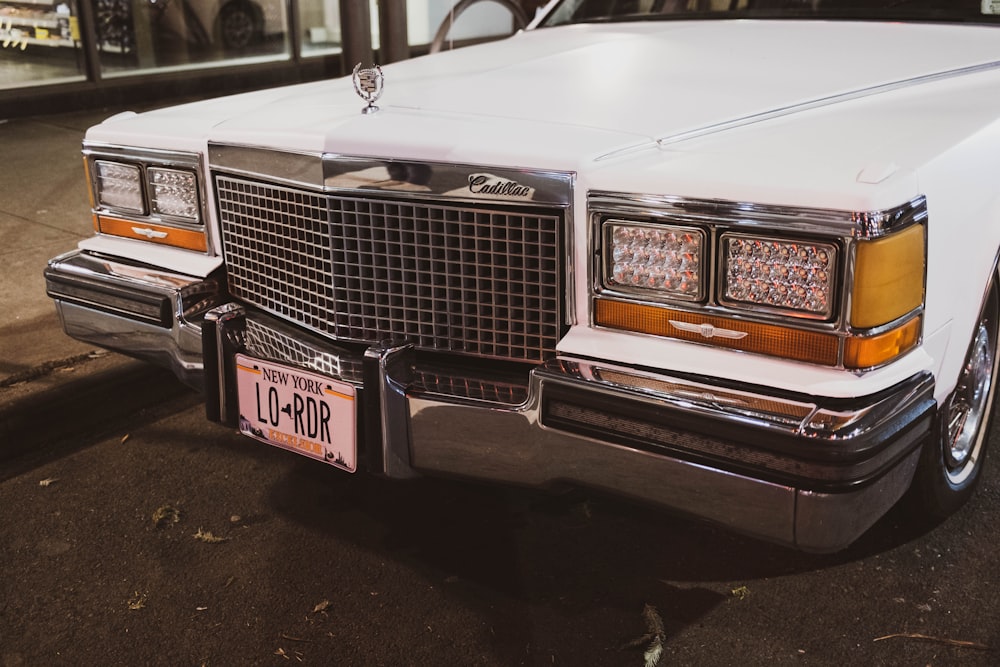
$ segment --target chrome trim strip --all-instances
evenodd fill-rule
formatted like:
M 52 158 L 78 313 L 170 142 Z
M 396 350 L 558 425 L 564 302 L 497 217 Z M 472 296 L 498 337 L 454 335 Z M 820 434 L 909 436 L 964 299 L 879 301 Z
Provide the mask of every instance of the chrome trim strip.
M 680 142 L 787 116 L 800 112 L 817 109 L 835 104 L 864 98 L 913 86 L 966 75 L 1000 69 L 1000 60 L 971 66 L 922 75 L 847 92 L 823 97 L 792 105 L 741 117 L 660 137 L 651 142 L 644 142 L 615 150 L 599 156 L 595 161 L 603 161 L 649 148 L 669 146 Z
M 756 392 L 750 389 L 732 389 L 632 368 L 566 357 L 561 358 L 536 369 L 535 374 L 545 381 L 569 384 L 586 384 L 588 390 L 613 393 L 627 390 L 643 400 L 648 400 L 679 412 L 766 430 L 792 437 L 806 438 L 820 445 L 832 444 L 877 428 L 893 415 L 898 414 L 931 393 L 934 385 L 933 377 L 928 373 L 915 376 L 887 397 L 853 410 L 831 410 L 815 400 L 795 399 Z
M 407 161 L 389 158 L 377 158 L 328 154 L 323 157 L 325 185 L 328 190 L 358 190 L 366 192 L 377 191 L 406 196 L 447 198 L 471 202 L 491 201 L 512 204 L 535 204 L 567 207 L 572 204 L 574 173 L 520 169 L 495 166 Z
M 705 135 L 745 126 L 793 114 L 798 112 L 811 110 L 843 102 L 850 101 L 926 83 L 977 73 L 1000 69 L 1000 61 L 986 63 L 907 78 L 839 94 L 823 97 L 808 101 L 711 125 L 696 129 L 658 138 L 655 142 L 661 147 Z
M 323 190 L 323 176 L 322 153 L 302 153 L 243 145 L 233 145 L 208 142 L 208 161 L 211 169 L 222 169 L 233 174 L 263 178 L 285 184 L 317 190 Z
M 856 239 L 876 239 L 927 219 L 926 198 L 922 195 L 891 209 L 871 211 L 860 211 L 784 206 L 724 200 L 690 198 L 679 196 L 627 193 L 594 190 L 588 193 L 588 207 L 591 213 L 605 214 L 609 216 L 639 216 L 657 219 L 668 219 L 673 222 L 731 228 L 779 231 L 782 236 L 804 234 L 826 237 L 848 237 Z
M 489 201 L 513 205 L 571 206 L 575 173 L 522 169 L 497 166 L 410 161 L 391 158 L 312 153 L 298 153 L 251 146 L 209 143 L 209 164 L 214 169 L 327 192 L 378 192 L 400 197 L 437 198 L 469 202 Z

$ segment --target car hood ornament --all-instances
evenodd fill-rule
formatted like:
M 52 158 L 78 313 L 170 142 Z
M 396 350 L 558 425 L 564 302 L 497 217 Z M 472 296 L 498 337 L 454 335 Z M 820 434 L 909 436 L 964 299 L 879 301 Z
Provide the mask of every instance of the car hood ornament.
M 362 114 L 372 114 L 380 109 L 374 104 L 382 94 L 384 79 L 381 69 L 377 64 L 370 68 L 362 69 L 360 61 L 353 70 L 353 84 L 357 93 L 368 105 L 362 109 Z

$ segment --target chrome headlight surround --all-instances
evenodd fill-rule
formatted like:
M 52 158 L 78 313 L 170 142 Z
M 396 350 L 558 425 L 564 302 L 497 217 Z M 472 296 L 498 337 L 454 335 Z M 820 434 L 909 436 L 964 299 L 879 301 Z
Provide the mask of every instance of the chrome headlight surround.
M 761 354 L 858 372 L 883 367 L 920 344 L 922 337 L 926 274 L 927 203 L 923 195 L 888 210 L 866 211 L 785 207 L 718 200 L 701 200 L 659 195 L 595 191 L 588 193 L 593 263 L 591 317 L 592 326 Z M 628 289 L 608 278 L 613 245 L 604 229 L 605 223 L 624 220 L 646 225 L 692 227 L 704 231 L 706 244 L 702 278 L 708 287 L 702 301 L 687 300 L 646 290 Z M 812 300 L 799 300 L 788 294 L 802 286 L 812 291 Z M 749 244 L 770 247 L 758 258 L 746 252 Z M 760 282 L 749 289 L 736 289 L 747 276 Z M 780 267 L 800 271 L 798 282 L 784 275 Z M 753 274 L 766 264 L 767 276 Z M 758 266 L 743 265 L 748 256 Z M 804 248 L 805 256 L 792 261 Z
M 84 143 L 84 161 L 88 174 L 95 229 L 100 234 L 140 240 L 205 253 L 209 251 L 204 181 L 201 154 Z

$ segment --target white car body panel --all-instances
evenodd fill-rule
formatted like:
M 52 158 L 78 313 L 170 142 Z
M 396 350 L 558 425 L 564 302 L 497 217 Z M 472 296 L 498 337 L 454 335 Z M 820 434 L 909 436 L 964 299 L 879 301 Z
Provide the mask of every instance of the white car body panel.
M 999 200 L 975 202 L 973 194 L 991 191 L 981 183 L 968 182 L 968 192 L 936 192 L 937 175 L 947 178 L 956 161 L 980 160 L 979 178 L 987 180 L 1000 171 L 1000 152 L 983 149 L 1000 143 L 996 112 L 1000 105 L 1000 43 L 989 27 L 821 22 L 714 21 L 585 26 L 527 31 L 502 42 L 387 66 L 380 113 L 366 116 L 349 79 L 301 85 L 193 104 L 105 122 L 88 132 L 88 142 L 205 152 L 209 140 L 309 152 L 572 171 L 577 174 L 575 213 L 582 222 L 588 190 L 595 189 L 858 211 L 882 210 L 926 193 L 931 202 L 930 249 L 925 337 L 956 319 L 956 336 L 967 337 L 981 296 L 948 288 L 946 257 L 998 246 L 995 239 L 971 249 L 951 227 L 970 213 L 979 218 L 998 215 Z M 614 332 L 580 333 L 587 326 L 589 226 L 575 225 L 577 323 L 559 350 L 580 355 L 616 348 L 611 356 L 622 363 L 666 359 L 680 371 L 711 370 L 732 379 L 767 381 L 788 390 L 832 396 L 855 396 L 886 386 L 914 368 L 939 368 L 953 376 L 965 350 L 953 349 L 949 360 L 922 352 L 885 370 L 859 375 Z M 961 96 L 968 112 L 946 125 L 934 121 Z M 171 252 L 166 265 L 181 271 L 195 268 Z M 970 264 L 988 270 L 988 257 L 976 257 Z M 946 382 L 936 388 L 939 397 L 952 389 Z M 874 182 L 864 182 L 863 173 L 875 174 Z M 679 361 L 673 347 L 686 350 Z M 868 48 L 877 43 L 878 59 Z

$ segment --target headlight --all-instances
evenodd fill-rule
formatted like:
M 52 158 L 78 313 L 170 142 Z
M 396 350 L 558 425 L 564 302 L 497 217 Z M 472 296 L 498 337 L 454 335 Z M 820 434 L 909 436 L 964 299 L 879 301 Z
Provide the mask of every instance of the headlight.
M 208 252 L 208 238 L 202 215 L 200 164 L 200 155 L 189 153 L 144 150 L 139 148 L 95 148 L 84 145 L 84 163 L 91 187 L 94 227 L 99 234 L 126 238 L 200 252 Z
M 792 242 L 741 234 L 725 234 L 722 239 L 725 266 L 721 301 L 729 305 L 762 306 L 800 315 L 826 319 L 832 316 L 835 298 L 837 262 L 837 248 L 834 244 L 799 241 Z
M 693 301 L 702 298 L 704 281 L 702 271 L 705 242 L 705 233 L 697 228 L 649 225 L 612 220 L 605 223 L 606 246 L 612 250 L 607 256 L 605 281 L 608 286 L 636 290 L 641 290 L 671 298 Z
M 108 207 L 141 214 L 145 212 L 145 205 L 140 167 L 134 165 L 97 160 L 95 164 L 97 178 L 95 183 L 97 200 L 99 204 Z
M 180 170 L 151 167 L 148 170 L 148 176 L 152 211 L 159 214 L 195 220 L 199 218 L 199 211 L 198 190 L 194 173 Z

